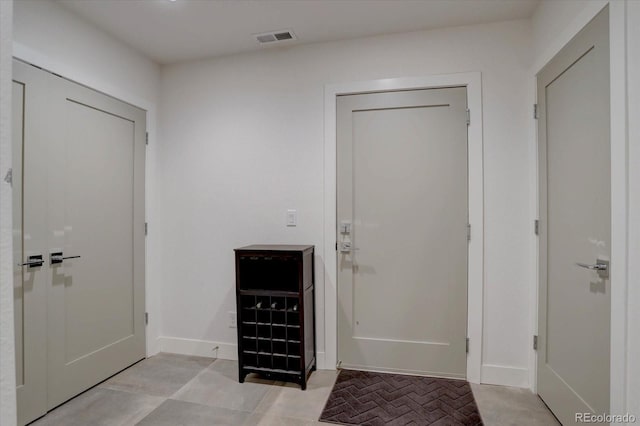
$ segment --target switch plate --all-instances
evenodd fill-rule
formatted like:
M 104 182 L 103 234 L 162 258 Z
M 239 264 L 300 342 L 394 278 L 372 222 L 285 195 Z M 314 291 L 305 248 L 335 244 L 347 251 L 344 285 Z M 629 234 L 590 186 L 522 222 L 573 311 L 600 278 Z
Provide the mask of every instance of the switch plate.
M 297 210 L 293 209 L 289 209 L 288 211 L 287 209 L 286 222 L 286 226 L 293 227 L 297 226 Z
M 229 316 L 229 328 L 236 328 L 237 326 L 237 316 L 236 312 L 228 312 Z

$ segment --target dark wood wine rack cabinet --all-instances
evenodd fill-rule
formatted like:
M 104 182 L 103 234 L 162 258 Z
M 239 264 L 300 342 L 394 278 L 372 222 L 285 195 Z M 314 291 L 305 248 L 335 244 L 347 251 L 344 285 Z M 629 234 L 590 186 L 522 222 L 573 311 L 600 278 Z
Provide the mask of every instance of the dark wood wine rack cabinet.
M 316 352 L 314 298 L 314 246 L 290 245 L 254 245 L 235 249 L 239 380 L 243 382 L 247 374 L 254 373 L 286 381 L 299 383 L 302 389 L 306 389 L 307 379 L 310 373 L 316 369 Z

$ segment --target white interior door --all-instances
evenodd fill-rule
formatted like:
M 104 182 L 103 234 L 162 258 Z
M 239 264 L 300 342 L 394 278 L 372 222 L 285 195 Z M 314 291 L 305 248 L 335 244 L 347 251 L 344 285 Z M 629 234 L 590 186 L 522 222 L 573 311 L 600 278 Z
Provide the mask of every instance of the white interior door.
M 144 184 L 145 111 L 65 80 L 58 78 L 51 99 L 57 119 L 64 124 L 55 134 L 53 143 L 49 145 L 48 158 L 56 167 L 49 167 L 49 256 L 69 257 L 60 263 L 53 264 L 48 295 L 48 398 L 50 409 L 145 356 L 144 287 Z
M 466 87 L 340 96 L 337 101 L 338 185 L 337 216 L 338 222 L 338 358 L 343 368 L 401 372 L 461 378 L 466 377 L 468 183 L 467 156 Z
M 24 176 L 24 184 L 14 181 L 14 196 L 23 196 L 23 208 L 15 208 L 14 217 L 24 216 L 20 236 L 16 227 L 15 248 L 24 251 L 23 260 L 33 253 L 42 255 L 44 264 L 33 268 L 23 267 L 16 271 L 16 316 L 16 338 L 18 361 L 19 393 L 20 424 L 24 424 L 141 359 L 145 357 L 144 288 L 144 187 L 145 111 L 28 65 L 15 62 L 14 113 L 20 111 L 20 101 L 24 104 L 22 119 L 24 124 L 24 165 L 20 174 Z M 16 138 L 14 150 L 21 142 Z M 37 282 L 37 289 L 29 280 Z
M 538 74 L 540 194 L 540 259 L 538 393 L 564 425 L 576 424 L 576 413 L 609 413 L 610 355 L 610 282 L 608 278 L 608 265 L 611 247 L 609 61 L 608 8 L 601 12 Z

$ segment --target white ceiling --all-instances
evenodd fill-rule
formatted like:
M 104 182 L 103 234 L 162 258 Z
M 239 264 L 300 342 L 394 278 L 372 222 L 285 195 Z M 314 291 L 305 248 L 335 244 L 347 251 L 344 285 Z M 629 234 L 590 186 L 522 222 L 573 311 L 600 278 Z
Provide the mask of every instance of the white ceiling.
M 539 0 L 178 0 L 174 2 L 167 0 L 55 0 L 67 8 L 159 63 L 164 64 L 262 49 L 252 35 L 275 30 L 292 29 L 298 39 L 295 43 L 301 44 L 454 26 L 467 25 L 530 17 Z

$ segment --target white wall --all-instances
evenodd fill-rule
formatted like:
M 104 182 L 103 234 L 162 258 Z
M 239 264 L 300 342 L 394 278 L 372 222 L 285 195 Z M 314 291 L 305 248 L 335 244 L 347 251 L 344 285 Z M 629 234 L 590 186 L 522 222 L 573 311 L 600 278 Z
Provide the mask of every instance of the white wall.
M 11 187 L 0 179 L 0 425 L 12 426 L 16 424 L 14 328 L 13 293 L 12 205 Z M 11 72 L 12 9 L 13 1 L 0 1 L 0 175 L 3 179 L 11 165 L 11 96 L 12 91 Z
M 44 56 L 58 68 L 84 74 L 96 84 L 103 86 L 111 86 L 117 90 L 149 100 L 156 100 L 159 69 L 154 63 L 67 10 L 54 2 L 46 0 L 17 0 L 14 7 L 14 42 L 25 47 L 36 51 L 39 55 Z M 20 50 L 14 53 L 19 54 Z
M 150 144 L 147 149 L 146 174 L 146 201 L 147 219 L 152 230 L 159 221 L 159 210 L 156 205 L 156 172 L 155 163 L 156 109 L 160 71 L 158 65 L 52 1 L 44 0 L 20 0 L 15 2 L 14 13 L 14 56 L 90 87 L 147 110 L 147 126 L 149 133 Z M 161 245 L 157 233 L 151 232 L 147 240 L 146 304 L 151 318 L 147 330 L 147 354 L 155 354 L 159 325 L 158 309 L 160 296 L 157 286 Z
M 531 19 L 532 23 L 532 44 L 533 68 L 535 73 L 545 64 L 576 34 L 576 30 L 581 28 L 602 9 L 609 0 L 564 0 L 560 1 L 552 0 L 543 0 L 537 7 Z
M 534 58 L 537 58 L 548 51 L 552 50 L 558 42 L 558 38 L 564 33 L 571 30 L 571 22 L 577 19 L 587 9 L 591 7 L 601 8 L 601 5 L 606 1 L 596 0 L 576 0 L 550 1 L 546 0 L 541 2 L 536 9 L 533 18 L 532 16 L 533 49 Z
M 233 248 L 256 242 L 316 244 L 316 255 L 323 253 L 323 84 L 481 70 L 483 79 L 485 198 L 485 322 L 483 355 L 486 380 L 528 386 L 528 288 L 531 269 L 529 241 L 531 230 L 527 127 L 531 107 L 525 103 L 527 75 L 530 65 L 530 22 L 525 20 L 294 47 L 163 67 L 161 85 L 159 168 L 163 171 L 160 184 L 159 206 L 163 213 L 162 238 L 164 245 L 162 268 L 162 344 L 165 349 L 209 354 L 211 346 L 222 343 L 220 356 L 234 356 L 235 330 L 228 327 L 227 312 L 235 310 Z M 317 269 L 317 312 L 319 352 L 324 350 L 322 270 Z M 299 225 L 295 228 L 285 228 L 285 210 L 290 208 L 298 209 Z

